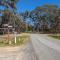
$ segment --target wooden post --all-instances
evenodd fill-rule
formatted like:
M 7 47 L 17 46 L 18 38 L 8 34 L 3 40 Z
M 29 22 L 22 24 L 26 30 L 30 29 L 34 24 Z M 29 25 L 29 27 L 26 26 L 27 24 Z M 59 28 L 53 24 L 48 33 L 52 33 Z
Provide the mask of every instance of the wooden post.
M 9 41 L 9 27 L 8 29 L 8 43 Z
M 16 35 L 15 37 L 15 45 L 16 43 Z
M 9 38 L 10 38 L 9 31 L 9 26 L 8 28 L 8 40 L 9 44 L 11 44 L 11 40 Z
M 16 31 L 15 33 L 15 45 L 17 41 L 16 40 L 17 40 L 16 37 Z

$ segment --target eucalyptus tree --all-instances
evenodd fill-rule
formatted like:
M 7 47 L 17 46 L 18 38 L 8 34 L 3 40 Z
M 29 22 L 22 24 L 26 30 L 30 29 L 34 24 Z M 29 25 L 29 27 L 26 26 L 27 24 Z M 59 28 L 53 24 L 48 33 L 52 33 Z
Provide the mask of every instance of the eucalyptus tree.
M 42 31 L 45 30 L 43 31 L 48 30 L 49 30 L 49 29 L 53 31 L 54 33 L 55 32 L 57 28 L 59 23 L 59 8 L 55 5 L 44 5 L 40 7 L 38 7 L 32 11 L 31 12 L 30 16 L 33 20 L 35 25 L 35 28 L 41 29 Z M 55 31 L 54 31 L 54 30 L 55 30 Z
M 43 7 L 38 7 L 31 12 L 31 16 L 29 16 L 33 19 L 34 23 L 35 29 L 37 29 L 37 31 L 41 30 L 42 29 L 43 31 L 43 28 L 46 29 L 42 26 L 45 26 L 46 24 L 46 17 L 45 18 L 46 14 Z M 43 25 L 44 23 L 45 23 L 45 25 Z M 44 21 L 45 21 L 45 22 L 44 22 Z
M 50 22 L 51 26 L 50 24 L 51 27 L 51 29 L 53 32 L 57 32 L 59 23 L 59 13 L 58 9 L 60 9 L 55 5 L 47 5 L 43 6 L 48 9 L 46 9 L 48 14 L 48 18 Z
M 30 16 L 30 11 L 25 10 L 27 11 L 24 12 L 19 14 L 22 16 L 23 20 L 26 24 L 25 27 L 26 25 L 26 33 L 29 29 L 28 28 L 28 22 L 27 24 L 29 18 L 31 21 Z
M 14 28 L 15 26 L 15 22 L 16 18 L 15 20 L 16 15 L 15 17 L 16 13 L 15 15 L 16 7 L 16 2 L 17 4 L 18 0 L 0 0 L 0 6 L 5 7 L 5 9 L 4 10 L 0 10 L 0 13 L 2 13 L 2 21 L 0 27 L 0 28 L 3 27 L 3 24 L 8 24 L 13 26 Z
M 9 16 L 9 15 L 14 14 L 14 13 L 16 10 L 16 3 L 19 1 L 17 0 L 0 0 L 0 6 L 5 6 L 6 9 L 4 10 L 0 10 L 0 14 L 1 13 L 4 15 Z M 11 14 L 8 13 L 11 12 Z M 6 15 L 7 13 L 8 15 Z M 9 18 L 10 17 L 8 17 L 8 18 Z
M 16 9 L 16 3 L 19 1 L 17 0 L 0 0 L 0 5 L 3 6 L 8 7 L 6 8 Z

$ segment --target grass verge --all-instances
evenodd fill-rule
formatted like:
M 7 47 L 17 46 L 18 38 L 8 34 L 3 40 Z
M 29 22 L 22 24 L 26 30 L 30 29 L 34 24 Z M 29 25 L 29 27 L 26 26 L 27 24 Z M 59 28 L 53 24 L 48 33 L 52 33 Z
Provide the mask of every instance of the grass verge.
M 20 34 L 20 35 L 16 37 L 16 44 L 15 42 L 15 38 L 13 37 L 14 38 L 9 38 L 9 41 L 5 38 L 0 38 L 0 47 L 9 46 L 18 46 L 25 43 L 29 37 L 29 34 L 25 33 L 24 33 Z M 9 42 L 10 40 L 11 44 L 9 44 Z
M 56 39 L 60 40 L 60 35 L 48 35 Z

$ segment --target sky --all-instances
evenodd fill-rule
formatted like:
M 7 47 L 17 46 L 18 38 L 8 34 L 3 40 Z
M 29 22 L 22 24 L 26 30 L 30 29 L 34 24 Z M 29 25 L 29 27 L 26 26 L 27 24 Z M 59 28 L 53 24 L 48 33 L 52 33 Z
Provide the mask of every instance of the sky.
M 58 5 L 56 6 L 60 7 L 60 0 L 21 0 L 17 3 L 16 8 L 17 6 L 17 10 L 18 14 L 20 11 L 20 13 L 26 11 L 26 10 L 30 11 L 34 9 L 38 6 L 41 6 L 45 4 L 49 4 Z
M 45 4 L 49 4 L 58 5 L 56 6 L 60 7 L 60 0 L 19 0 L 17 4 L 16 5 L 18 14 L 19 13 L 23 12 L 27 10 L 30 11 L 34 9 L 38 6 L 41 6 Z M 2 8 L 0 5 L 0 9 L 3 9 L 5 8 Z

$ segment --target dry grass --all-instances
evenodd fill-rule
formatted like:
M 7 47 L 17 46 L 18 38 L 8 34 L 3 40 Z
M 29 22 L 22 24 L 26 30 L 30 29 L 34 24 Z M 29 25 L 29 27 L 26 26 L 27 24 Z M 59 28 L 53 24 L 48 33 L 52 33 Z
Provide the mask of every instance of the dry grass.
M 53 35 L 48 35 L 56 39 L 60 40 L 60 34 L 51 34 Z
M 27 41 L 27 39 L 29 36 L 29 34 L 27 33 L 22 33 L 18 35 L 17 36 L 16 38 L 17 40 L 15 44 L 15 40 L 14 35 L 9 35 L 9 37 L 8 39 L 8 35 L 2 36 L 0 38 L 0 46 L 17 46 L 23 44 L 24 44 L 25 41 Z M 11 41 L 11 44 L 9 44 L 9 41 Z

